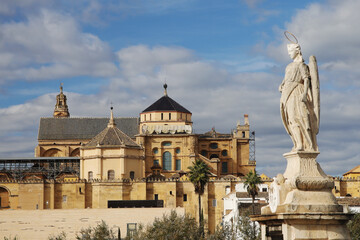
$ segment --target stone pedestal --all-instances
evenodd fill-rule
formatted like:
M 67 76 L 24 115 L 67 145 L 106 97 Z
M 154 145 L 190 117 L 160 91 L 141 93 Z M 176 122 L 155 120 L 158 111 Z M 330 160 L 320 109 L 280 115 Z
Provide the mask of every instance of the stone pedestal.
M 309 152 L 300 151 L 296 152 L 291 152 L 284 155 L 288 162 L 286 170 L 284 174 L 279 174 L 274 180 L 270 187 L 269 198 L 269 205 L 261 209 L 261 216 L 252 218 L 262 224 L 262 240 L 279 239 L 288 240 L 299 239 L 303 240 L 308 239 L 317 239 L 321 240 L 330 239 L 350 239 L 346 225 L 347 221 L 351 219 L 352 214 L 347 213 L 347 209 L 343 209 L 343 206 L 337 204 L 336 198 L 332 195 L 332 189 L 334 186 L 333 179 L 325 174 L 318 163 L 316 162 L 316 158 L 319 152 Z

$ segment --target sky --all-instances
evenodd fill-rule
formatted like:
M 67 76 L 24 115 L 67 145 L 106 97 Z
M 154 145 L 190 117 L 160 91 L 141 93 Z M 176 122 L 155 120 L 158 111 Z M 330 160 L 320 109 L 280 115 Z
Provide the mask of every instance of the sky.
M 359 16 L 360 0 L 321 0 L 317 1 L 259 0 L 112 0 L 105 1 L 93 0 L 64 1 L 48 0 L 2 0 L 0 7 L 0 157 L 29 157 L 34 155 L 40 118 L 52 116 L 60 84 L 63 83 L 71 117 L 108 117 L 111 103 L 116 117 L 136 117 L 146 108 L 163 95 L 163 82 L 168 83 L 168 95 L 193 113 L 194 133 L 204 133 L 214 127 L 218 132 L 229 133 L 236 127 L 237 122 L 244 123 L 244 114 L 249 114 L 250 129 L 256 132 L 256 149 L 257 171 L 272 177 L 284 172 L 287 163 L 282 154 L 291 151 L 292 143 L 282 124 L 279 111 L 280 94 L 277 89 L 283 78 L 286 65 L 291 62 L 286 49 L 287 40 L 282 33 L 287 29 L 298 38 L 306 63 L 311 55 L 315 55 L 319 64 L 321 104 L 321 118 L 318 142 L 320 153 L 317 159 L 326 173 L 338 177 L 360 164 L 360 39 Z

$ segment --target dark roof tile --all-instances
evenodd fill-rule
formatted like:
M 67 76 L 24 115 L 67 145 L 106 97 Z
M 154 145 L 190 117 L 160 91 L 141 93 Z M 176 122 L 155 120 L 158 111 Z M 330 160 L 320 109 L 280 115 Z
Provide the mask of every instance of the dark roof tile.
M 110 118 L 41 118 L 39 127 L 38 138 L 40 140 L 62 140 L 73 139 L 86 140 L 91 139 L 106 128 Z M 117 126 L 124 133 L 132 138 L 138 133 L 139 122 L 139 118 L 114 118 Z
M 165 95 L 159 99 L 154 103 L 143 111 L 143 112 L 160 111 L 176 111 L 186 113 L 192 113 L 174 100 L 169 97 L 170 96 Z

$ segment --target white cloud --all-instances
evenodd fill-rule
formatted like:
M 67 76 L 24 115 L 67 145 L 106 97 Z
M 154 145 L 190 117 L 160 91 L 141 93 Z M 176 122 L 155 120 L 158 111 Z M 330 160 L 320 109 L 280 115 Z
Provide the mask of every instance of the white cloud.
M 11 22 L 0 24 L 0 34 L 1 38 L 0 47 L 0 72 L 2 76 L 2 83 L 11 80 L 29 80 L 34 81 L 48 79 L 55 79 L 76 76 L 113 76 L 118 71 L 114 63 L 115 57 L 108 45 L 97 37 L 91 34 L 81 32 L 74 19 L 68 15 L 64 15 L 47 10 L 42 10 L 40 15 L 34 15 L 28 16 L 27 20 L 23 22 Z

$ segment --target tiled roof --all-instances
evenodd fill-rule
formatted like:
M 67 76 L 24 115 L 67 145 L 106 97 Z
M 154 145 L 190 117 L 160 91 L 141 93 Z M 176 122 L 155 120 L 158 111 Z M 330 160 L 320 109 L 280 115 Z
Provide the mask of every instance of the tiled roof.
M 94 137 L 106 128 L 110 118 L 41 118 L 39 127 L 38 138 L 40 140 L 59 140 L 76 139 L 83 140 L 90 139 Z M 120 130 L 132 138 L 138 133 L 139 119 L 137 118 L 115 118 L 115 122 Z
M 251 198 L 247 192 L 236 192 L 236 197 L 239 198 Z M 258 192 L 258 195 L 254 198 L 267 198 L 269 194 L 267 193 L 269 192 Z
M 337 198 L 337 200 L 338 204 L 352 206 L 360 206 L 360 198 L 346 197 L 344 198 Z
M 169 97 L 170 96 L 165 95 L 159 99 L 154 103 L 143 111 L 143 112 L 160 111 L 174 111 L 186 113 L 192 113 L 174 100 Z
M 90 140 L 91 141 L 84 146 L 87 147 L 95 147 L 99 145 L 102 146 L 120 146 L 135 147 L 139 148 L 141 147 L 137 144 L 128 136 L 116 127 L 106 127 L 103 131 Z

